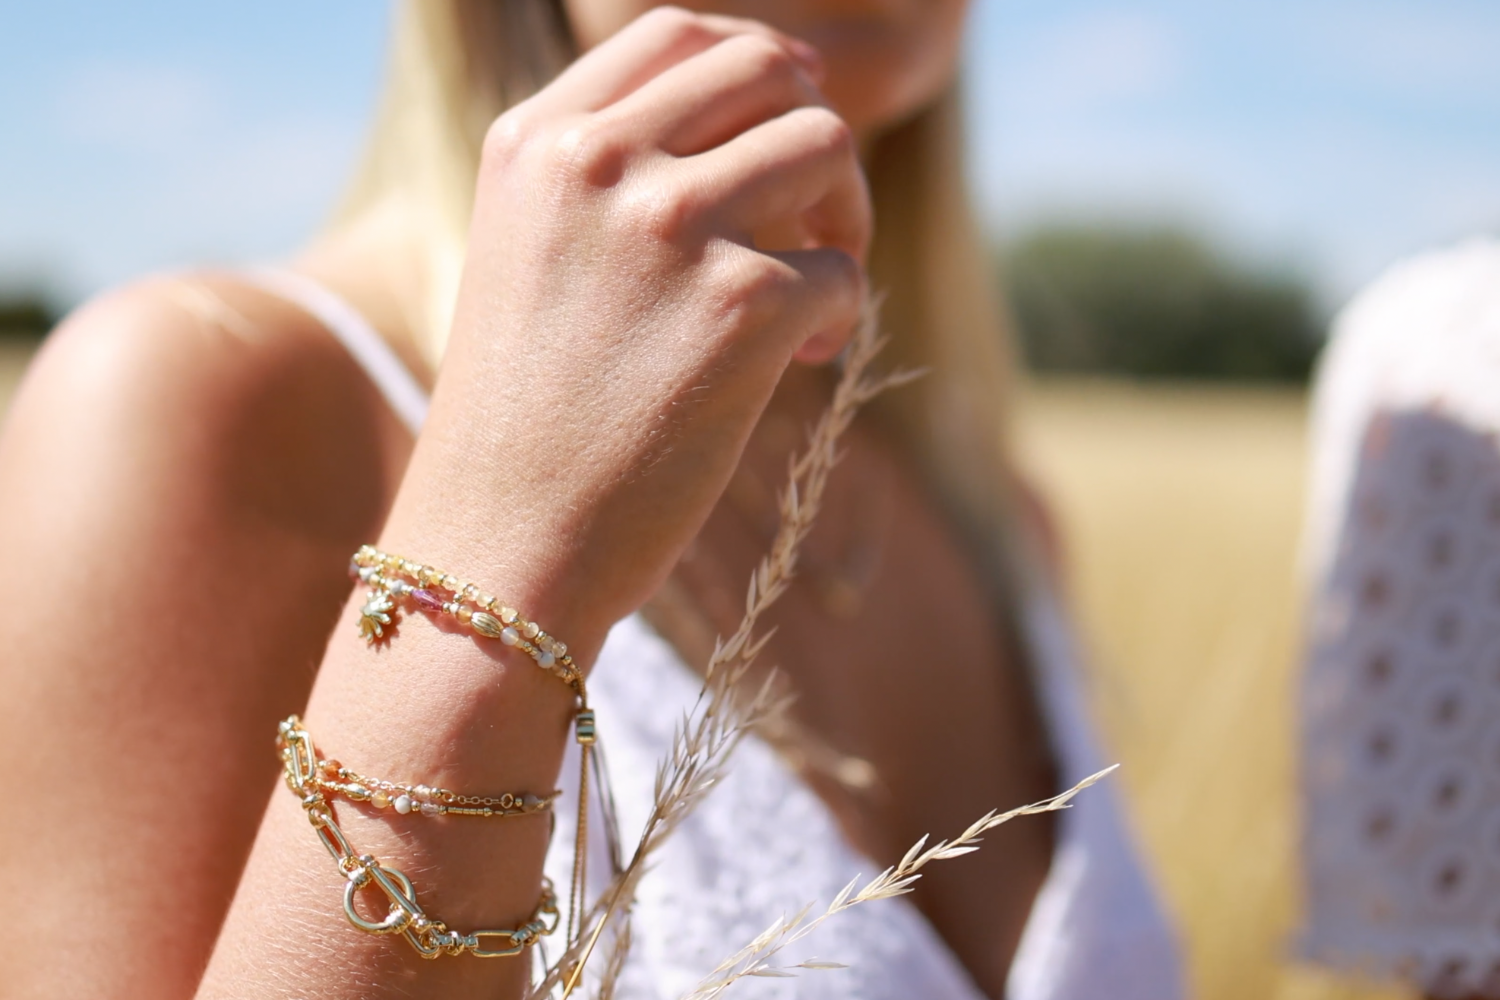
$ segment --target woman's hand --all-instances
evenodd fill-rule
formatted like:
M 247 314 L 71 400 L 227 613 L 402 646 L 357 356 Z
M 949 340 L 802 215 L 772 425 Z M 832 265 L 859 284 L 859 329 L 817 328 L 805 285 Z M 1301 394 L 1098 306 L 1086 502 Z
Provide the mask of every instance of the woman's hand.
M 858 317 L 871 216 L 854 140 L 847 125 L 819 101 L 817 53 L 760 25 L 662 7 L 582 57 L 552 85 L 495 121 L 487 139 L 457 317 L 429 419 L 388 532 L 391 546 L 437 562 L 436 544 L 474 575 L 520 587 L 522 607 L 584 651 L 658 587 L 719 497 L 759 414 L 789 361 L 824 362 L 836 355 Z
M 758 26 L 665 11 L 650 14 L 585 56 L 551 86 L 495 123 L 485 153 L 457 317 L 429 415 L 381 538 L 381 545 L 481 583 L 566 640 L 581 663 L 590 663 L 609 626 L 649 597 L 716 502 L 766 401 L 791 358 L 830 359 L 857 318 L 870 213 L 851 135 L 841 120 L 817 103 L 816 56 Z M 303 717 L 329 749 L 375 774 L 409 776 L 456 789 L 554 789 L 576 704 L 572 690 L 522 657 L 410 614 L 390 644 L 374 651 L 355 635 L 356 595 L 330 641 Z M 399 941 L 349 929 L 338 903 L 343 884 L 291 795 L 274 796 L 198 993 L 206 997 L 521 996 L 530 960 L 422 962 Z M 535 909 L 550 829 L 545 822 L 396 824 L 387 813 L 339 808 L 339 825 L 357 849 L 410 876 L 425 911 L 458 929 L 519 926 Z

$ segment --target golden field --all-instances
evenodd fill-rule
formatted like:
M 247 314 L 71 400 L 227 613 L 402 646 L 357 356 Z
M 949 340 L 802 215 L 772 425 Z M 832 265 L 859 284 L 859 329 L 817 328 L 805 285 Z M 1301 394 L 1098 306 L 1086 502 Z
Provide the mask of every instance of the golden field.
M 1132 807 L 1137 832 L 1160 877 L 1187 946 L 1194 995 L 1205 1000 L 1372 1000 L 1400 995 L 1346 984 L 1287 961 L 1296 916 L 1293 757 L 1295 662 L 1299 646 L 1296 558 L 1304 479 L 1306 399 L 1300 391 L 1071 381 L 1037 381 L 1024 393 L 1017 432 L 1024 463 L 1048 495 L 1066 540 L 1071 589 L 1091 656 L 1093 696 Z
M 1206 1000 L 1374 1000 L 1397 995 L 1345 985 L 1286 962 L 1287 938 L 1295 920 L 1292 758 L 1293 666 L 1298 646 L 1295 557 L 1304 473 L 1304 397 L 1293 391 L 1155 386 L 1072 380 L 1035 382 L 1022 395 L 1018 432 L 1024 461 L 1048 493 L 1068 542 L 1071 588 L 1093 657 L 1092 688 L 1143 844 L 1159 875 L 1187 946 L 1195 995 Z M 0 341 L 0 413 L 24 365 L 28 348 Z

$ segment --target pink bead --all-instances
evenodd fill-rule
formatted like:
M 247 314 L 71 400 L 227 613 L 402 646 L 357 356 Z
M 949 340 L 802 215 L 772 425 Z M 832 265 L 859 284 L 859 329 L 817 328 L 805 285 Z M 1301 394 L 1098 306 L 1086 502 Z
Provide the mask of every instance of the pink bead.
M 414 589 L 410 592 L 414 601 L 425 610 L 434 613 L 442 613 L 444 605 L 443 600 L 427 589 Z

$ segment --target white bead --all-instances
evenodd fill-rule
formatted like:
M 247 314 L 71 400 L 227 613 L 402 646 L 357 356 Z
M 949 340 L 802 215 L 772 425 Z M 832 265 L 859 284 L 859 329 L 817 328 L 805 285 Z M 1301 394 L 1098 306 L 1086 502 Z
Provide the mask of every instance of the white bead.
M 410 796 L 403 794 L 395 799 L 393 805 L 397 812 L 404 815 L 410 813 L 413 807 L 413 801 Z
M 542 652 L 535 658 L 538 665 L 544 668 L 550 668 L 555 664 L 556 660 L 555 656 L 550 652 Z
M 502 630 L 500 638 L 503 643 L 509 646 L 516 646 L 520 640 L 520 636 L 516 629 L 509 626 Z

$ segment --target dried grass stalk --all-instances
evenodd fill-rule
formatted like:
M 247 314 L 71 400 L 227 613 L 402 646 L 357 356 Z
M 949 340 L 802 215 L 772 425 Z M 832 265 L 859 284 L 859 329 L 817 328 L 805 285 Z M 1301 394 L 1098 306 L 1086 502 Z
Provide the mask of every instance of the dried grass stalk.
M 561 988 L 564 998 L 577 989 L 585 966 L 606 930 L 616 926 L 598 995 L 611 996 L 630 944 L 629 914 L 650 858 L 723 776 L 729 758 L 747 733 L 780 713 L 785 700 L 777 694 L 774 673 L 750 695 L 738 688 L 771 634 L 756 635 L 761 618 L 787 588 L 795 572 L 799 548 L 813 525 L 830 474 L 840 458 L 838 443 L 861 406 L 880 393 L 915 376 L 911 372 L 874 377 L 869 370 L 883 343 L 877 335 L 877 305 L 869 302 L 846 353 L 843 370 L 829 406 L 811 432 L 806 450 L 790 462 L 788 485 L 780 498 L 780 525 L 769 552 L 753 572 L 747 592 L 745 616 L 734 633 L 718 642 L 704 670 L 705 682 L 696 702 L 677 726 L 671 748 L 657 771 L 653 807 L 632 857 L 582 919 L 580 936 L 547 970 L 528 995 L 528 1000 L 552 996 Z
M 827 920 L 862 903 L 891 898 L 911 892 L 927 863 L 958 857 L 978 850 L 983 834 L 1015 818 L 1065 809 L 1077 794 L 1115 770 L 1116 765 L 1091 775 L 1061 795 L 1002 813 L 991 811 L 951 841 L 944 840 L 926 848 L 926 835 L 913 845 L 898 864 L 889 868 L 860 888 L 858 877 L 847 884 L 821 914 L 810 920 L 811 904 L 789 918 L 780 919 L 720 965 L 681 1000 L 714 1000 L 735 982 L 747 977 L 789 977 L 797 974 L 795 970 L 822 970 L 844 968 L 841 963 L 808 960 L 787 966 L 774 965 L 772 960 L 785 948 L 806 938 Z
M 860 407 L 885 390 L 915 377 L 915 372 L 872 377 L 868 372 L 883 343 L 876 333 L 878 309 L 870 303 L 850 346 L 833 400 L 812 431 L 805 452 L 791 460 L 787 487 L 780 498 L 780 527 L 768 553 L 751 576 L 743 619 L 734 633 L 718 642 L 704 670 L 705 682 L 695 703 L 676 728 L 671 749 L 657 769 L 653 807 L 632 857 L 584 917 L 580 936 L 527 994 L 529 1000 L 574 993 L 582 981 L 583 969 L 606 932 L 611 932 L 607 958 L 594 996 L 611 1000 L 631 944 L 630 916 L 639 882 L 649 867 L 649 860 L 722 777 L 733 752 L 751 730 L 774 722 L 786 705 L 777 692 L 774 673 L 750 696 L 739 687 L 770 635 L 756 635 L 761 618 L 787 588 L 795 572 L 799 549 L 815 521 L 829 475 L 840 459 L 838 443 Z M 779 920 L 712 971 L 684 1000 L 711 1000 L 745 977 L 787 977 L 799 970 L 843 969 L 840 963 L 808 960 L 787 967 L 772 964 L 777 954 L 814 932 L 825 921 L 857 905 L 909 893 L 925 865 L 976 851 L 984 833 L 1018 817 L 1065 809 L 1077 794 L 1113 771 L 1112 767 L 1092 775 L 1058 796 L 1002 813 L 991 811 L 954 839 L 926 847 L 926 837 L 914 844 L 900 862 L 860 887 L 857 877 L 819 915 L 809 920 L 811 904 L 792 917 Z

